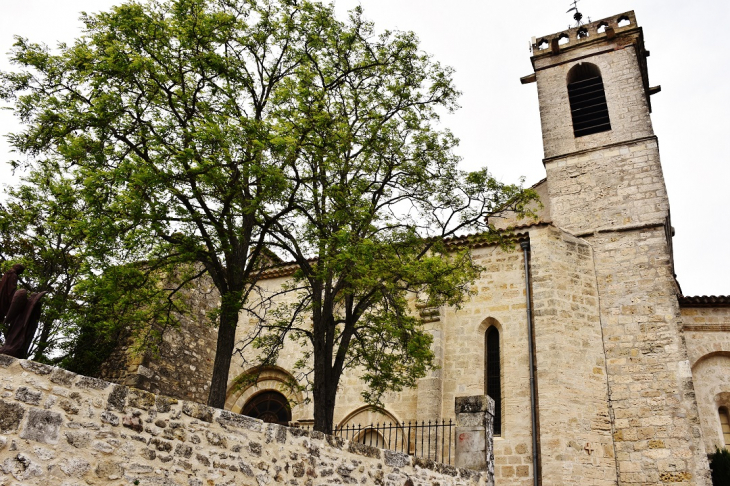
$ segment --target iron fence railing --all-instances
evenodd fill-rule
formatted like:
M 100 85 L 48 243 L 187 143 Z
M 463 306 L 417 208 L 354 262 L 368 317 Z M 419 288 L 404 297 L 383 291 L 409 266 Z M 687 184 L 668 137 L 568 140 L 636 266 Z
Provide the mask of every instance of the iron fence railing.
M 397 423 L 380 423 L 364 425 L 358 424 L 347 424 L 343 426 L 335 426 L 333 434 L 348 440 L 374 447 L 406 453 L 413 456 L 429 459 L 446 464 L 452 464 L 453 432 L 455 425 L 451 419 L 447 421 L 413 421 Z M 307 430 L 312 426 L 305 426 Z

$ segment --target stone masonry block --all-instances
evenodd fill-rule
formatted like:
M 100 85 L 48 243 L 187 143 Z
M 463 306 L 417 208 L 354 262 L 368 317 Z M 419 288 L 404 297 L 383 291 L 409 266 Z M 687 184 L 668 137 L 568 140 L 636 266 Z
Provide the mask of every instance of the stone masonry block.
M 99 390 L 103 390 L 107 388 L 110 384 L 109 382 L 96 378 L 82 376 L 76 384 L 77 387 L 84 388 L 94 389 Z
M 396 467 L 402 467 L 410 464 L 411 460 L 409 455 L 401 452 L 397 452 L 388 450 L 384 450 L 384 456 L 385 464 L 389 466 Z
M 16 400 L 30 404 L 34 405 L 38 405 L 40 403 L 42 395 L 40 391 L 35 391 L 23 386 L 18 388 L 16 392 Z
M 0 354 L 0 366 L 4 368 L 8 367 L 16 361 L 17 361 L 17 359 L 8 355 Z
M 77 376 L 76 374 L 59 368 L 55 368 L 51 375 L 51 381 L 56 384 L 68 387 L 73 383 Z
M 32 361 L 21 360 L 20 363 L 22 368 L 27 371 L 39 375 L 46 375 L 51 373 L 55 369 L 48 365 L 43 364 Z
M 457 456 L 462 452 L 486 451 L 486 439 L 485 432 L 483 427 L 456 427 L 456 446 Z
M 489 412 L 494 415 L 494 400 L 485 395 L 477 395 L 479 396 L 459 397 L 455 397 L 455 410 L 457 414 L 462 413 Z
M 109 395 L 107 402 L 107 410 L 115 410 L 123 412 L 126 404 L 126 400 L 128 393 L 129 389 L 127 387 L 119 385 L 115 385 Z
M 30 410 L 25 428 L 20 435 L 21 438 L 43 443 L 54 444 L 58 443 L 59 435 L 59 431 L 63 421 L 60 413 L 32 408 Z
M 214 409 L 204 405 L 185 401 L 187 402 L 183 402 L 182 410 L 184 414 L 197 419 L 207 422 L 211 423 L 213 420 Z
M 220 410 L 220 416 L 215 420 L 222 425 L 239 427 L 255 431 L 261 431 L 263 427 L 263 422 L 260 420 L 238 414 L 223 410 Z
M 25 413 L 25 409 L 20 404 L 14 403 L 10 403 L 0 400 L 0 433 L 6 434 L 15 432 L 18 428 Z
M 486 412 L 479 412 L 477 413 L 463 413 L 457 414 L 456 421 L 457 427 L 484 427 L 485 420 L 485 416 Z

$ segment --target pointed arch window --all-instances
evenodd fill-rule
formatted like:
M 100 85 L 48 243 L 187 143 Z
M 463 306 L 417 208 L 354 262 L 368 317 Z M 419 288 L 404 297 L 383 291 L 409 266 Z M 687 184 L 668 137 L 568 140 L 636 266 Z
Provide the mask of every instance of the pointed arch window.
M 501 435 L 501 411 L 502 407 L 501 390 L 501 373 L 499 332 L 496 327 L 492 326 L 485 332 L 485 386 L 486 394 L 492 398 L 495 402 L 494 431 L 495 436 Z
M 723 437 L 724 446 L 727 448 L 730 448 L 730 414 L 727 407 L 720 407 L 718 411 L 720 420 Z
M 576 138 L 592 134 L 611 130 L 608 108 L 601 74 L 599 68 L 593 64 L 587 63 L 581 63 L 576 65 L 568 72 L 567 85 L 574 132 Z

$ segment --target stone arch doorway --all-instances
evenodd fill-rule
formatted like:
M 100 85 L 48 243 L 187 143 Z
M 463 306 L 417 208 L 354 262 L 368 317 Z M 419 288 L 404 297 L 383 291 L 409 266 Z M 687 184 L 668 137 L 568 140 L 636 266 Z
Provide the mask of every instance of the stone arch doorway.
M 263 413 L 266 399 L 271 412 L 277 403 L 286 403 L 288 407 L 288 422 L 300 420 L 305 412 L 302 408 L 303 400 L 302 393 L 295 388 L 296 380 L 290 373 L 280 367 L 267 367 L 263 368 L 252 368 L 243 373 L 230 382 L 224 409 L 232 412 L 252 416 L 250 413 Z M 255 399 L 262 401 L 254 404 Z
M 267 390 L 256 394 L 245 403 L 240 413 L 250 417 L 259 419 L 267 423 L 276 423 L 280 425 L 288 425 L 292 420 L 291 407 L 286 397 L 281 393 L 271 390 Z

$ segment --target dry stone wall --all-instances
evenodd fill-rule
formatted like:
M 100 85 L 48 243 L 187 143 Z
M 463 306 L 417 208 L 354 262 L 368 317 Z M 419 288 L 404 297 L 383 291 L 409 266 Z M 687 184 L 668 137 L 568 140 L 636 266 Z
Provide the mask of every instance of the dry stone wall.
M 488 485 L 487 474 L 413 458 L 405 454 L 377 449 L 319 433 L 279 426 L 236 414 L 78 375 L 53 367 L 0 355 L 0 485 L 115 485 L 203 486 L 232 485 L 272 486 L 278 484 L 310 486 L 328 484 L 399 485 Z

